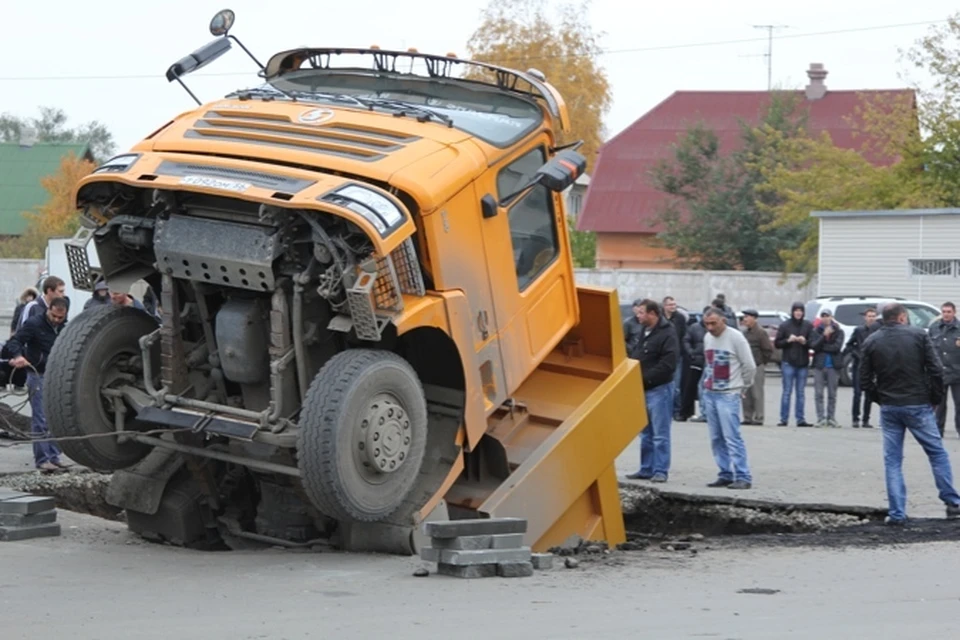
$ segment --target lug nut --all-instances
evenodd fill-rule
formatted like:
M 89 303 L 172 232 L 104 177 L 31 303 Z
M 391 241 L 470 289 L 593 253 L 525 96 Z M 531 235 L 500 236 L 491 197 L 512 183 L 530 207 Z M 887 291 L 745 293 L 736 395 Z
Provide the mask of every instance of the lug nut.
M 359 448 L 361 451 L 365 449 L 365 444 L 362 442 L 359 443 Z
M 374 456 L 379 456 L 380 454 L 380 449 L 378 448 L 374 450 Z

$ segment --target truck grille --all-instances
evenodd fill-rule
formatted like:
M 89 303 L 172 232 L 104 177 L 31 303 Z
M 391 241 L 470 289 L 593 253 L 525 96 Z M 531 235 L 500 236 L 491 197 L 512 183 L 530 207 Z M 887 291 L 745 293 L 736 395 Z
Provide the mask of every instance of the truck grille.
M 376 161 L 418 139 L 416 136 L 405 136 L 385 130 L 355 127 L 342 124 L 329 124 L 314 126 L 306 126 L 293 123 L 288 116 L 209 111 L 184 134 L 187 138 L 211 140 L 277 147 L 349 158 L 366 162 Z

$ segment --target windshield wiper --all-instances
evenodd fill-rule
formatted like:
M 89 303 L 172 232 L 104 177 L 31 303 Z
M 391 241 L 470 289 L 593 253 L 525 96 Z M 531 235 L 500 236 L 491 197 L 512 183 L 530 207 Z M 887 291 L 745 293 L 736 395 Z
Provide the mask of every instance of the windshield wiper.
M 356 99 L 371 107 L 376 106 L 394 110 L 394 117 L 400 117 L 414 115 L 419 122 L 427 122 L 432 119 L 447 125 L 452 128 L 454 126 L 453 119 L 446 115 L 426 107 L 401 101 L 382 98 L 373 98 L 365 97 Z

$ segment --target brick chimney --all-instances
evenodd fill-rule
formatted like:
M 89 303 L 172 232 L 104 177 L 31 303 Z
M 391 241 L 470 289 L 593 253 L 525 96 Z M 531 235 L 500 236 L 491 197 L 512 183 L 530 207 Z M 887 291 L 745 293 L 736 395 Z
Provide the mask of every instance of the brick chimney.
M 805 89 L 807 100 L 817 100 L 823 98 L 827 92 L 827 88 L 824 81 L 828 73 L 822 63 L 811 63 L 807 73 L 810 82 Z

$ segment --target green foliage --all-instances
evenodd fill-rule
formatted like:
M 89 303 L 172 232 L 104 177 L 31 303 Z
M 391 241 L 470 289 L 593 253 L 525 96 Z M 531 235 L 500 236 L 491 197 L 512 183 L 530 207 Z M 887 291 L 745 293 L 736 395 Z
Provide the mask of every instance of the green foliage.
M 652 171 L 652 179 L 657 188 L 670 196 L 657 217 L 666 229 L 657 236 L 660 242 L 675 252 L 683 266 L 696 269 L 777 271 L 784 267 L 780 251 L 797 245 L 803 240 L 803 229 L 798 224 L 769 228 L 773 218 L 771 208 L 778 200 L 778 195 L 759 192 L 757 188 L 764 180 L 765 167 L 776 160 L 783 142 L 803 135 L 806 116 L 799 107 L 799 100 L 790 94 L 774 92 L 758 127 L 741 122 L 740 147 L 731 151 L 722 150 L 716 134 L 701 124 L 691 126 L 675 145 L 673 158 L 658 163 Z
M 40 107 L 40 117 L 23 118 L 6 113 L 0 115 L 0 142 L 17 142 L 24 128 L 31 125 L 37 133 L 37 141 L 42 142 L 67 143 L 89 143 L 92 155 L 98 163 L 108 159 L 114 154 L 115 146 L 112 134 L 101 122 L 93 121 L 71 128 L 67 126 L 67 116 L 62 109 L 49 107 Z
M 576 224 L 573 216 L 567 216 L 567 228 L 570 239 L 571 253 L 574 267 L 579 268 L 593 268 L 596 264 L 596 234 L 591 231 L 580 231 L 576 230 Z

